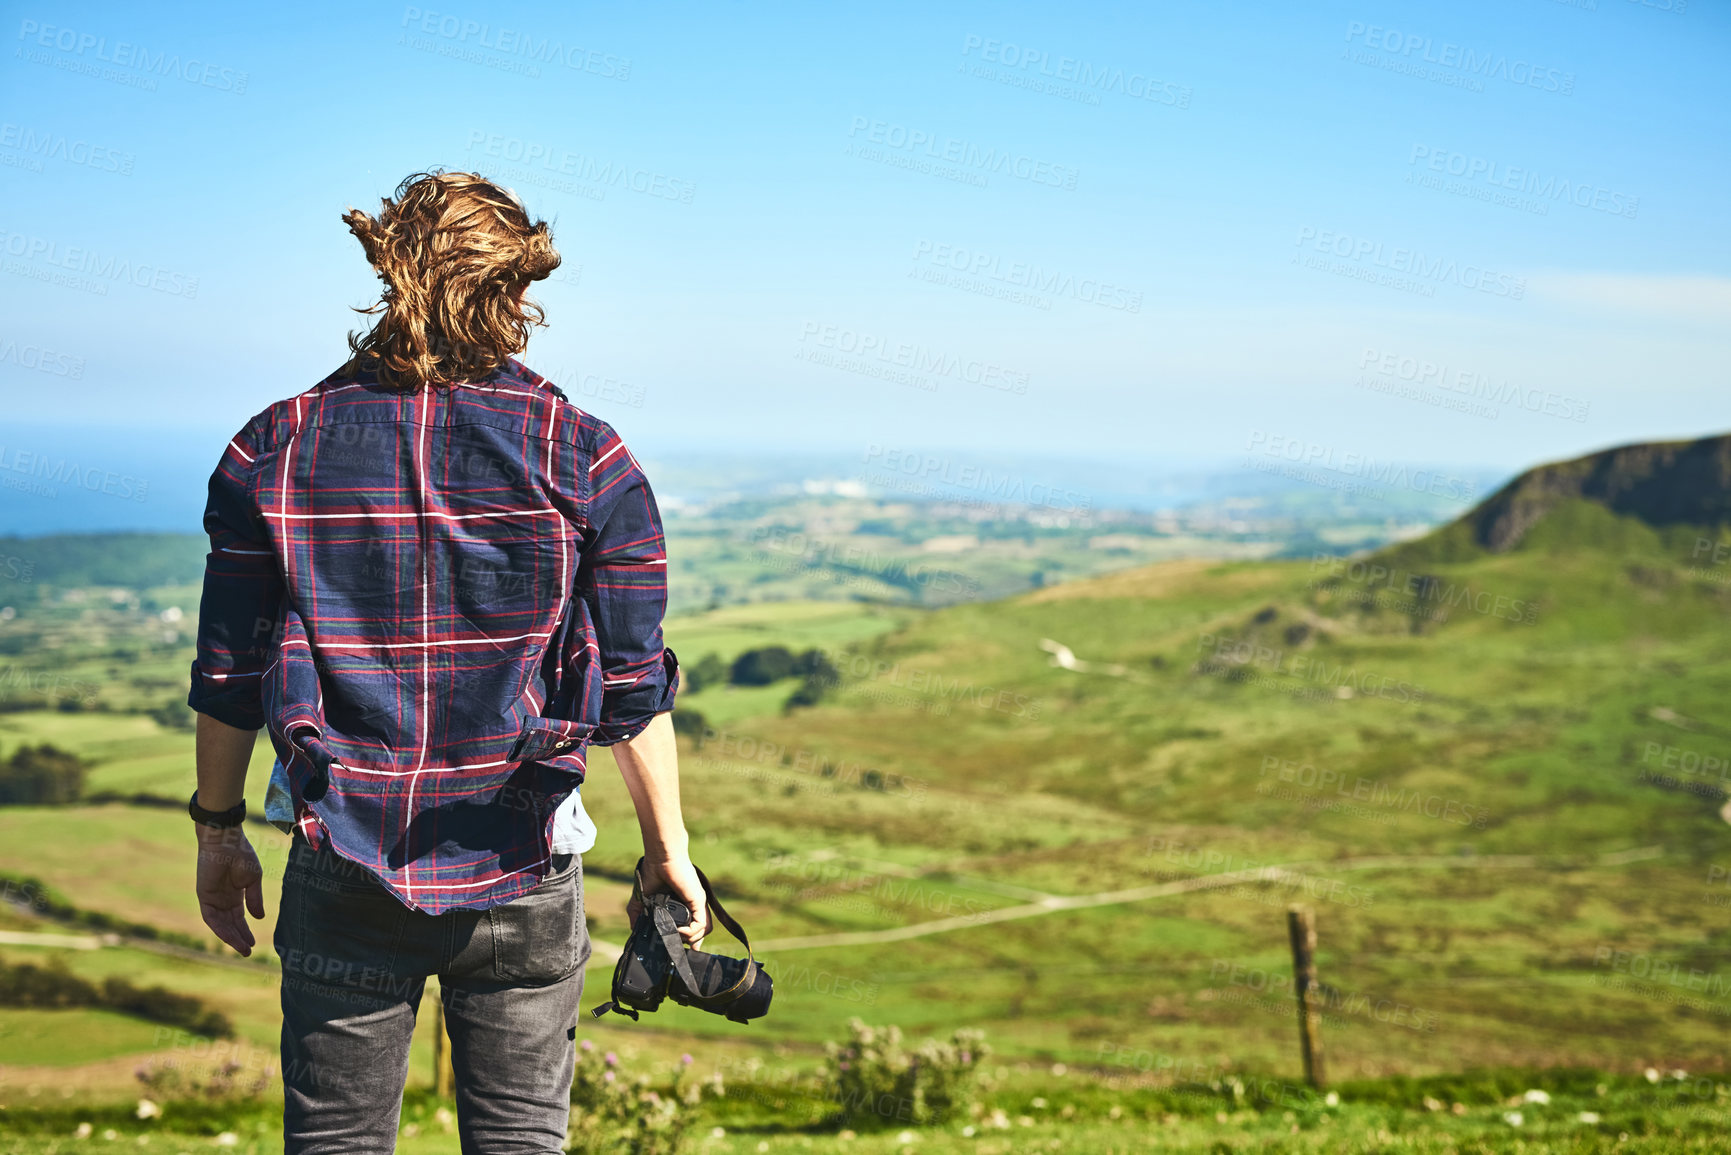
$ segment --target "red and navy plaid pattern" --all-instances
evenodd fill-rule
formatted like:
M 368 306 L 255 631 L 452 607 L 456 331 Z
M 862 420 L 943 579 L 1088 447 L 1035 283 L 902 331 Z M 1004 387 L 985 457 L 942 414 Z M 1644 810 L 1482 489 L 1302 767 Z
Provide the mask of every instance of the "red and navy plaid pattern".
M 386 391 L 369 377 L 334 377 L 259 414 L 231 441 L 210 482 L 204 525 L 210 540 L 189 706 L 235 727 L 267 730 L 290 779 L 299 830 L 372 871 L 407 905 L 426 912 L 496 906 L 528 892 L 546 873 L 553 813 L 585 773 L 585 748 L 631 738 L 674 702 L 678 660 L 663 644 L 667 559 L 658 508 L 642 470 L 610 425 L 570 404 L 555 387 L 513 360 L 487 382 L 409 394 Z

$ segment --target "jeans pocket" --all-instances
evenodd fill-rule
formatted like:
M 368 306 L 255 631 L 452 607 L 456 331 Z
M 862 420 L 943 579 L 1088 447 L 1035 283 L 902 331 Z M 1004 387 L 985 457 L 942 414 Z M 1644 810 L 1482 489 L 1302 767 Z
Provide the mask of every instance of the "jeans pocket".
M 567 978 L 587 961 L 589 943 L 585 927 L 580 860 L 574 858 L 570 869 L 547 877 L 530 893 L 487 912 L 493 940 L 495 974 L 501 981 L 543 986 Z
M 283 904 L 279 913 L 278 942 L 290 948 L 280 956 L 284 984 L 328 988 L 337 987 L 376 993 L 385 977 L 394 974 L 410 911 L 376 883 L 370 891 L 359 891 L 346 881 L 303 869 L 286 876 Z

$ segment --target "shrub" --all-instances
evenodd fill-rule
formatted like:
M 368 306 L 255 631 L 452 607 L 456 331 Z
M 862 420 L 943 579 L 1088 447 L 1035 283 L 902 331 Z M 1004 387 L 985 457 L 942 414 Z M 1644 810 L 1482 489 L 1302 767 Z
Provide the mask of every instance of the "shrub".
M 857 1018 L 850 1020 L 850 1039 L 846 1044 L 828 1043 L 830 1098 L 839 1106 L 839 1119 L 859 1128 L 942 1123 L 972 1106 L 979 1063 L 991 1053 L 980 1030 L 962 1029 L 955 1031 L 948 1042 L 927 1038 L 910 1054 L 902 1050 L 900 1029 L 894 1025 L 875 1029 Z
M 18 906 L 28 906 L 30 912 L 61 923 L 103 933 L 111 933 L 167 943 L 193 950 L 209 951 L 209 941 L 181 932 L 129 921 L 107 913 L 77 908 L 55 893 L 40 880 L 30 876 L 15 876 L 0 872 L 0 901 L 8 901 Z M 100 792 L 87 799 L 92 802 L 126 801 L 133 805 L 164 806 L 178 810 L 184 807 L 184 803 L 142 794 L 123 796 L 108 792 Z
M 52 1009 L 86 1006 L 110 1009 L 150 1021 L 185 1029 L 191 1033 L 214 1038 L 232 1037 L 234 1031 L 228 1016 L 209 1008 L 195 996 L 179 995 L 162 987 L 141 988 L 120 977 L 109 977 L 100 987 L 69 972 L 63 960 L 55 959 L 44 967 L 27 964 L 10 965 L 0 960 L 0 1005 Z
M 171 697 L 158 706 L 145 712 L 162 727 L 174 730 L 191 731 L 196 729 L 196 714 L 181 697 Z
M 688 1080 L 691 1062 L 687 1054 L 666 1084 L 654 1085 L 646 1074 L 628 1075 L 613 1052 L 598 1052 L 590 1040 L 583 1039 L 577 1050 L 571 1096 L 573 1108 L 566 1148 L 568 1152 L 595 1155 L 604 1152 L 625 1155 L 675 1155 L 694 1122 L 692 1110 L 708 1095 L 720 1096 L 724 1092 L 719 1074 L 706 1081 Z
M 252 1077 L 243 1081 L 247 1066 L 231 1058 L 205 1065 L 177 1057 L 152 1061 L 136 1069 L 135 1076 L 157 1101 L 197 1099 L 220 1102 L 238 1099 L 262 1101 L 274 1074 L 274 1064 L 267 1064 L 252 1073 Z
M 826 693 L 841 682 L 840 672 L 821 650 L 811 649 L 799 655 L 793 663 L 793 673 L 803 678 L 802 685 L 785 701 L 784 708 L 788 710 L 818 704 Z
M 707 727 L 707 720 L 700 711 L 675 707 L 673 712 L 672 727 L 676 735 L 683 735 L 692 739 L 695 744 L 701 746 Z
M 96 1005 L 100 1002 L 100 993 L 94 985 L 69 973 L 62 959 L 55 958 L 45 968 L 29 964 L 9 965 L 0 961 L 0 1005 L 47 1009 L 57 1009 Z
M 682 685 L 693 693 L 701 692 L 704 688 L 724 682 L 728 675 L 728 669 L 717 654 L 711 653 L 706 655 L 693 666 L 682 669 Z
M 783 646 L 772 646 L 746 651 L 734 660 L 728 677 L 733 684 L 755 686 L 769 685 L 793 675 L 795 658 L 792 652 Z
M 821 701 L 824 691 L 822 686 L 808 680 L 803 682 L 784 702 L 784 711 L 791 711 L 797 708 L 815 706 Z
M 22 745 L 0 766 L 0 805 L 59 805 L 77 802 L 82 794 L 86 764 L 82 758 L 47 743 L 36 746 Z
M 792 669 L 793 674 L 809 679 L 814 679 L 825 685 L 834 685 L 840 683 L 840 672 L 821 649 L 812 648 L 803 652 L 795 658 Z
M 221 1012 L 208 1008 L 198 997 L 174 993 L 161 986 L 141 988 L 122 978 L 110 977 L 103 982 L 101 1002 L 107 1007 L 149 1021 L 182 1028 L 193 1034 L 214 1038 L 228 1038 L 234 1034 L 232 1022 Z

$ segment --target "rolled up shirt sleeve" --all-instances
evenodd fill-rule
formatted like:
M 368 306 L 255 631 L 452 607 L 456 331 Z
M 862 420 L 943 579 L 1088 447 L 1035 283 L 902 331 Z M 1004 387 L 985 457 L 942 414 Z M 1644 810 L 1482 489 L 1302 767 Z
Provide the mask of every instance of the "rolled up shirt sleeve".
M 280 567 L 255 497 L 253 479 L 264 450 L 264 423 L 261 415 L 231 440 L 210 480 L 204 526 L 210 540 L 200 607 L 196 656 L 191 668 L 191 686 L 187 702 L 192 709 L 239 729 L 259 730 L 265 723 L 261 699 L 261 677 L 274 656 L 284 589 Z
M 578 574 L 578 590 L 587 603 L 596 634 L 603 685 L 603 706 L 592 744 L 609 745 L 637 736 L 657 714 L 672 710 L 678 686 L 678 661 L 673 651 L 664 646 L 662 624 L 667 605 L 667 557 L 661 519 L 651 488 L 639 465 L 611 427 L 601 426 L 590 466 L 589 539 Z

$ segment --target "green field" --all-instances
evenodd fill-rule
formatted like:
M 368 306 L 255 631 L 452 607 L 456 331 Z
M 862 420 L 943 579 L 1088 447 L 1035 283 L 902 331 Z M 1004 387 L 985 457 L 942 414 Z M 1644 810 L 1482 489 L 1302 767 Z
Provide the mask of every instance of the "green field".
M 1724 1039 L 1731 1014 L 1731 827 L 1722 816 L 1731 734 L 1716 710 L 1731 689 L 1731 577 L 1694 563 L 1696 530 L 1659 530 L 1586 503 L 1556 513 L 1506 555 L 1475 554 L 1442 537 L 1385 552 L 1378 571 L 1337 562 L 1171 562 L 1033 591 L 1008 600 L 928 609 L 860 603 L 771 603 L 671 618 L 667 638 L 688 662 L 769 644 L 826 649 L 845 683 L 816 708 L 783 710 L 790 684 L 713 688 L 681 698 L 710 722 L 702 740 L 682 739 L 682 779 L 695 856 L 749 930 L 778 985 L 773 1014 L 747 1029 L 684 1008 L 588 1028 L 598 1042 L 656 1064 L 689 1050 L 722 1067 L 759 1059 L 816 1077 L 823 1041 L 842 1037 L 850 1017 L 900 1025 L 911 1037 L 979 1026 L 1029 1097 L 1161 1082 L 1174 1069 L 1296 1081 L 1298 1069 L 1284 911 L 1294 902 L 1315 908 L 1331 1079 L 1439 1078 L 1474 1068 L 1590 1068 L 1636 1088 L 1596 1125 L 1535 1108 L 1518 1130 L 1494 1103 L 1439 1122 L 1410 1093 L 1377 1116 L 1349 1103 L 1350 1128 L 1264 1111 L 1138 1123 L 1170 1150 L 1423 1150 L 1599 1148 L 1701 1150 L 1723 1118 Z M 0 872 L 38 875 L 83 907 L 197 932 L 189 885 L 191 840 L 174 811 L 112 806 L 0 810 Z M 0 749 L 45 738 L 94 758 L 93 785 L 174 793 L 190 788 L 190 736 L 138 715 L 41 712 L 0 715 Z M 622 940 L 624 878 L 639 850 L 629 804 L 604 752 L 595 752 L 584 800 L 601 829 L 587 882 L 593 935 Z M 1146 1135 L 1091 1108 L 1070 1123 L 920 1139 L 919 1150 L 1032 1150 L 1057 1137 L 1069 1150 L 1141 1149 Z M 154 956 L 135 965 L 164 983 L 209 981 L 261 1047 L 272 1037 L 269 974 Z M 0 1028 L 92 1097 L 128 1095 L 130 1072 L 55 1054 L 22 1012 L 0 1011 Z M 1705 1099 L 1640 1107 L 1637 1093 L 1648 1068 L 1708 1080 Z M 785 1150 L 837 1143 L 831 1132 L 782 1133 L 758 1117 L 749 1144 L 701 1140 L 703 1150 Z M 130 966 L 131 948 L 78 953 L 76 967 Z M 862 1135 L 859 1149 L 901 1149 Z

